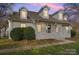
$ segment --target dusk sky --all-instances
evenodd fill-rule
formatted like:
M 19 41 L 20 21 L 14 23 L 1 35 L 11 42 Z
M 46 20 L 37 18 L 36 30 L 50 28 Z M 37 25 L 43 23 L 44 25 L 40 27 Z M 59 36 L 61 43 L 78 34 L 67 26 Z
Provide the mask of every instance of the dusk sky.
M 20 9 L 18 8 L 25 7 L 30 11 L 33 11 L 38 12 L 42 6 L 46 5 L 50 7 L 49 14 L 51 14 L 61 9 L 63 9 L 63 3 L 16 3 L 13 8 L 14 11 L 18 11 Z

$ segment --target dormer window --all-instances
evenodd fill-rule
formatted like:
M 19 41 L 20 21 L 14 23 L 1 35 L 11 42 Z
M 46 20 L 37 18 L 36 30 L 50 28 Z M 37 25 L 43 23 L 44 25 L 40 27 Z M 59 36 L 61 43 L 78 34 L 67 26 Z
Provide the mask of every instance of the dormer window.
M 39 15 L 43 18 L 47 18 L 48 20 L 49 16 L 49 13 L 48 12 L 50 8 L 47 6 L 45 6 L 41 8 L 39 12 Z
M 48 17 L 48 9 L 44 9 L 43 12 L 44 17 Z
M 64 15 L 64 20 L 67 21 L 67 15 Z
M 62 10 L 60 10 L 56 12 L 53 14 L 53 17 L 60 20 L 61 21 L 65 20 L 64 19 L 64 11 Z
M 27 19 L 27 9 L 25 8 L 21 8 L 20 11 L 20 18 L 23 19 Z
M 63 14 L 61 12 L 59 15 L 59 19 L 62 20 L 63 20 Z

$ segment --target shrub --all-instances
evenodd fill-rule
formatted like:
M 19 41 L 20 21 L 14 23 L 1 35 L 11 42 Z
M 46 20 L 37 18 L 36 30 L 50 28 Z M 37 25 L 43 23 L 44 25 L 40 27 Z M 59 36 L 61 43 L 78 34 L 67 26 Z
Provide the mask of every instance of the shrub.
M 22 36 L 23 32 L 22 34 L 22 28 L 14 28 L 10 33 L 10 35 L 12 39 L 13 40 L 18 41 L 23 39 L 23 34 Z
M 27 27 L 23 29 L 23 39 L 25 39 L 30 40 L 35 39 L 35 30 L 31 27 Z
M 71 30 L 71 37 L 75 37 L 76 33 L 76 31 L 75 30 Z
M 35 39 L 35 32 L 33 28 L 31 27 L 27 27 L 25 28 L 14 28 L 10 33 L 10 37 L 11 35 L 12 40 L 18 41 L 24 39 L 30 40 Z

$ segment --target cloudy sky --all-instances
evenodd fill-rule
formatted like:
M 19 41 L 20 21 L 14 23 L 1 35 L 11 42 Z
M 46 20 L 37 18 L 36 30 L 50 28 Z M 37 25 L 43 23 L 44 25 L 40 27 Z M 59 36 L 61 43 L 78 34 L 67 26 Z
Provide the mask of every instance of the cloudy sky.
M 13 8 L 14 11 L 18 11 L 20 9 L 18 8 L 25 7 L 30 11 L 38 12 L 42 6 L 46 5 L 50 7 L 49 14 L 51 14 L 61 9 L 63 9 L 63 3 L 16 3 Z

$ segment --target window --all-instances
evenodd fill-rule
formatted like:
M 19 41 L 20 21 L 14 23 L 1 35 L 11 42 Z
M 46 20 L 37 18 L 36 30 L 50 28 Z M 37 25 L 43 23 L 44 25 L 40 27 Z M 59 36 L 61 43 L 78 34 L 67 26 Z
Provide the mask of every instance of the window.
M 21 27 L 26 27 L 26 24 L 21 24 Z
M 40 32 L 42 31 L 42 25 L 41 24 L 37 24 L 37 31 Z
M 44 17 L 48 17 L 48 9 L 45 8 L 43 11 L 43 15 Z
M 46 28 L 46 32 L 51 33 L 51 25 L 47 25 Z
M 64 19 L 65 20 L 67 21 L 67 18 L 65 16 Z
M 57 24 L 56 28 L 56 32 L 62 32 L 62 25 L 61 24 Z
M 62 20 L 63 20 L 63 14 L 61 13 L 59 13 L 59 19 Z
M 21 16 L 21 19 L 26 19 L 27 17 L 27 11 L 23 10 L 21 12 L 20 18 Z
M 56 32 L 58 32 L 58 27 L 56 27 Z
M 44 16 L 47 17 L 48 17 L 48 13 L 47 10 L 44 10 Z
M 70 32 L 69 29 L 69 27 L 67 25 L 65 28 L 68 33 Z
M 69 28 L 67 27 L 64 28 L 67 30 L 69 30 Z

